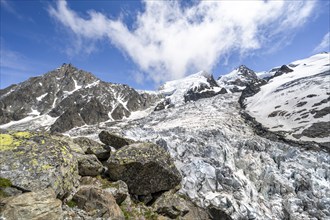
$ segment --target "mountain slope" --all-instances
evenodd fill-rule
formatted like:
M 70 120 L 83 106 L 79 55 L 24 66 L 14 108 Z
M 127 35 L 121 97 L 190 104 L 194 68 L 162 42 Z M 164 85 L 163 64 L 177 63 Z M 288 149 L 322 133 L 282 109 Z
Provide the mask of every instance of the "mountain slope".
M 0 91 L 0 104 L 1 108 L 0 113 L 0 124 L 10 124 L 0 126 L 4 128 L 10 127 L 13 124 L 17 124 L 35 121 L 37 126 L 45 126 L 46 130 L 50 127 L 51 131 L 63 132 L 79 126 L 95 124 L 109 120 L 119 120 L 130 115 L 134 111 L 141 110 L 147 108 L 154 103 L 157 97 L 146 93 L 140 94 L 126 85 L 107 83 L 98 79 L 90 73 L 78 69 L 69 64 L 64 64 L 59 68 L 39 77 L 34 77 L 24 82 Z M 38 123 L 43 121 L 47 123 Z
M 251 97 L 248 97 L 245 101 L 247 112 L 271 131 L 282 133 L 287 138 L 295 140 L 310 141 L 314 141 L 320 143 L 325 143 L 330 142 L 329 136 L 330 132 L 330 109 L 329 105 L 330 97 L 330 57 L 328 53 L 316 55 L 306 59 L 296 61 L 286 66 L 291 71 L 286 71 L 276 75 L 270 79 L 266 85 L 260 87 L 260 92 Z

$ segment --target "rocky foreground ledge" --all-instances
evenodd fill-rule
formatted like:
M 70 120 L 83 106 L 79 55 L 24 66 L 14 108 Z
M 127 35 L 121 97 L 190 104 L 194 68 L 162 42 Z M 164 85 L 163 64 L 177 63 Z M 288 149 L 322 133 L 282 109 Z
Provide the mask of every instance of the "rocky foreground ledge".
M 210 213 L 198 207 L 186 198 L 177 192 L 180 188 L 181 176 L 169 154 L 162 148 L 155 144 L 143 142 L 138 143 L 104 131 L 99 135 L 101 140 L 104 144 L 82 137 L 74 139 L 58 134 L 1 130 L 0 135 L 0 219 L 12 220 L 17 219 L 164 219 L 211 219 Z

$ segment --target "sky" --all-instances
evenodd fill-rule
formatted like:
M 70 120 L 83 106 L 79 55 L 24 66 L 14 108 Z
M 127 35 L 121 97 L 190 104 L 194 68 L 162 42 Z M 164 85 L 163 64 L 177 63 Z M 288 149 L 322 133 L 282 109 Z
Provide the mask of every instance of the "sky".
M 330 1 L 324 0 L 291 1 L 285 0 L 205 1 L 193 0 L 171 1 L 79 0 L 70 1 L 60 0 L 0 0 L 1 8 L 0 89 L 4 88 L 12 84 L 22 82 L 30 77 L 39 76 L 60 66 L 64 63 L 70 63 L 78 68 L 91 72 L 103 81 L 127 84 L 137 89 L 154 90 L 167 81 L 181 78 L 202 70 L 212 73 L 216 77 L 228 73 L 242 64 L 257 72 L 266 71 L 278 66 L 322 52 L 329 52 L 330 24 Z

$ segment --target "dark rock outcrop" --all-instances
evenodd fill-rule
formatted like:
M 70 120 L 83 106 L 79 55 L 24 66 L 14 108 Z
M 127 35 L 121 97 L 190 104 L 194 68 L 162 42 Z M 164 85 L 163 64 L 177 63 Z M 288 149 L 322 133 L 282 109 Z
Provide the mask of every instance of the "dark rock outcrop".
M 77 111 L 76 108 L 71 108 L 73 109 L 69 109 L 62 114 L 55 122 L 53 125 L 51 125 L 50 131 L 53 132 L 58 132 L 60 133 L 65 132 L 75 127 L 79 127 L 84 125 L 85 123 L 84 121 Z
M 158 192 L 171 189 L 180 183 L 181 179 L 181 176 L 179 172 L 176 168 L 169 154 L 160 147 L 151 143 L 138 143 L 125 146 L 120 149 L 110 156 L 108 163 L 108 171 L 111 179 L 115 181 L 120 180 L 125 181 L 131 194 L 140 195 L 147 195 Z
M 199 99 L 205 98 L 209 98 L 219 94 L 223 94 L 228 93 L 226 89 L 224 88 L 217 92 L 213 90 L 209 90 L 211 89 L 209 87 L 205 85 L 201 85 L 200 87 L 188 90 L 186 94 L 184 96 L 184 100 L 185 102 L 192 101 L 196 101 Z
M 127 138 L 122 137 L 118 135 L 111 133 L 107 131 L 102 131 L 99 135 L 99 137 L 100 141 L 108 146 L 115 147 L 113 148 L 118 149 L 124 146 L 134 143 L 134 141 Z
M 159 111 L 165 109 L 174 107 L 174 104 L 171 103 L 171 100 L 167 98 L 168 99 L 163 100 L 162 102 L 158 103 L 154 110 L 155 111 Z

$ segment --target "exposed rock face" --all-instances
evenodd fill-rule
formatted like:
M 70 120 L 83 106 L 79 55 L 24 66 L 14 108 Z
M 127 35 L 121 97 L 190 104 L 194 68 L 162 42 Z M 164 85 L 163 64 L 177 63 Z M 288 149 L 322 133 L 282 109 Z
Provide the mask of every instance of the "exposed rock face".
M 146 195 L 161 191 L 168 190 L 174 187 L 180 183 L 181 177 L 172 160 L 169 154 L 160 147 L 151 143 L 138 143 L 125 146 L 120 149 L 110 156 L 108 163 L 108 171 L 111 179 L 116 181 L 121 179 L 127 183 L 130 193 L 137 195 Z
M 165 109 L 174 107 L 174 104 L 171 103 L 171 99 L 167 98 L 165 99 L 159 103 L 157 105 L 154 110 L 157 111 L 159 111 Z
M 212 75 L 208 75 L 207 78 L 206 76 L 208 84 L 202 84 L 198 87 L 194 87 L 189 89 L 184 95 L 184 100 L 185 102 L 192 101 L 196 101 L 199 99 L 205 98 L 209 98 L 219 94 L 223 94 L 227 93 L 227 90 L 224 88 L 222 88 L 218 90 L 214 89 L 215 87 L 219 88 L 219 86 L 214 79 Z
M 64 132 L 76 127 L 81 126 L 85 124 L 89 125 L 96 124 L 109 120 L 119 120 L 130 115 L 134 111 L 146 109 L 159 100 L 159 96 L 147 93 L 139 93 L 126 85 L 107 83 L 99 80 L 92 74 L 76 68 L 69 64 L 63 64 L 61 67 L 46 74 L 38 77 L 34 77 L 20 84 L 11 86 L 3 90 L 0 90 L 0 125 L 12 121 L 16 121 L 28 117 L 36 117 L 48 118 L 52 117 L 57 122 L 51 127 L 51 131 Z M 41 127 L 47 128 L 53 124 L 51 120 L 48 124 L 41 124 Z
M 56 120 L 54 124 L 51 125 L 50 131 L 53 132 L 65 132 L 75 127 L 79 127 L 84 125 L 85 123 L 82 118 L 77 111 L 76 108 L 72 108 L 67 110 Z
M 122 148 L 124 146 L 134 143 L 134 141 L 127 138 L 122 137 L 118 135 L 106 131 L 102 131 L 99 135 L 100 141 L 107 145 L 107 146 L 111 146 L 115 148 L 116 149 Z
M 78 163 L 79 175 L 84 176 L 95 176 L 100 175 L 103 169 L 103 166 L 100 161 L 98 161 L 97 157 L 94 155 L 79 155 L 77 159 L 78 161 Z
M 266 78 L 267 82 L 268 81 L 274 78 L 282 75 L 288 73 L 293 72 L 293 69 L 289 68 L 287 65 L 283 65 L 279 68 L 275 68 L 271 70 L 270 69 L 271 76 Z M 297 65 L 292 65 L 290 66 L 294 67 Z
M 188 90 L 188 91 L 184 96 L 184 98 L 185 102 L 192 101 L 197 101 L 198 99 L 205 98 L 209 98 L 219 94 L 223 94 L 227 93 L 227 90 L 224 88 L 223 87 L 220 91 L 216 92 L 213 90 L 209 90 L 209 88 L 205 86 L 201 86 L 199 87 L 194 89 Z
M 74 156 L 75 152 L 79 151 L 79 147 L 68 141 L 64 137 L 58 136 L 52 136 L 47 134 L 24 132 L 1 132 L 0 137 L 1 141 L 0 146 L 1 155 L 0 160 L 0 176 L 9 179 L 13 185 L 25 191 L 39 191 L 51 187 L 55 192 L 57 197 L 62 197 L 71 192 L 78 183 L 78 164 L 76 159 Z
M 124 220 L 125 218 L 120 208 L 117 204 L 112 194 L 94 186 L 90 186 L 86 185 L 87 186 L 81 186 L 78 192 L 74 195 L 73 199 L 76 203 L 79 208 L 87 212 L 88 215 L 95 218 L 102 218 L 109 219 Z
M 5 199 L 0 199 L 0 202 L 5 204 L 0 211 L 0 218 L 8 220 L 20 220 L 27 219 L 36 220 L 43 219 L 62 220 L 62 204 L 61 200 L 57 199 L 53 190 L 51 189 L 46 189 L 41 191 L 25 193 L 14 197 L 10 197 Z
M 100 160 L 106 160 L 110 157 L 110 153 L 111 149 L 107 146 L 103 145 L 98 142 L 97 142 L 85 137 L 78 137 L 73 140 L 73 142 L 77 144 L 83 149 L 86 154 L 93 154 Z

